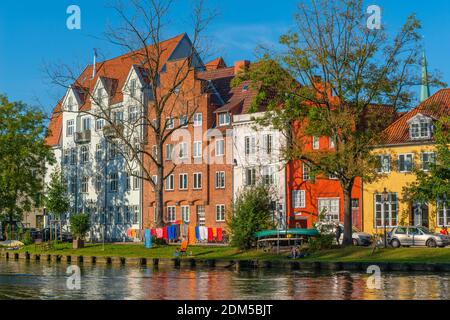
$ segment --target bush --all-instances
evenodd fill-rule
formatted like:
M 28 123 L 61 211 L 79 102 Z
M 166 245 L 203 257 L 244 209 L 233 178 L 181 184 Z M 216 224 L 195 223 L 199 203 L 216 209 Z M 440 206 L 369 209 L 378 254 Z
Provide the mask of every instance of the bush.
M 331 249 L 333 246 L 333 244 L 335 237 L 333 234 L 322 234 L 321 236 L 315 237 L 310 238 L 308 244 L 308 249 L 311 253 L 323 250 Z
M 32 244 L 31 231 L 29 230 L 27 230 L 21 234 L 21 242 L 25 244 L 23 245 L 28 245 Z
M 255 233 L 267 229 L 273 228 L 272 217 L 273 214 L 271 202 L 272 203 L 271 191 L 267 186 L 261 185 L 257 185 L 246 189 L 238 195 L 231 218 L 227 221 L 230 233 L 231 240 L 231 244 L 242 249 L 249 249 L 254 245 L 256 240 Z
M 71 232 L 75 238 L 79 240 L 83 240 L 85 237 L 90 228 L 89 216 L 85 214 L 75 214 L 70 217 L 70 228 Z

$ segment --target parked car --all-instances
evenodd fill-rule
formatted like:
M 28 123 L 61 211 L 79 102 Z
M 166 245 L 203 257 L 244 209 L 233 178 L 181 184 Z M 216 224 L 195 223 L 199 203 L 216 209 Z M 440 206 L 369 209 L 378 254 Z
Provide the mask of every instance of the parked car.
M 389 231 L 388 238 L 389 243 L 392 247 L 397 248 L 403 246 L 409 247 L 410 246 L 425 246 L 433 248 L 436 247 L 444 247 L 450 245 L 450 236 L 440 234 L 431 232 L 427 228 L 418 226 L 418 227 L 409 226 L 405 227 L 394 227 L 390 233 Z
M 353 245 L 358 246 L 370 246 L 372 242 L 372 237 L 370 233 L 361 232 L 355 227 L 353 227 L 353 232 L 352 237 Z M 318 222 L 315 226 L 320 233 L 325 234 L 335 234 L 336 227 L 335 223 L 327 222 Z M 339 244 L 342 244 L 344 235 L 344 225 L 339 224 L 341 231 L 341 236 L 339 240 Z

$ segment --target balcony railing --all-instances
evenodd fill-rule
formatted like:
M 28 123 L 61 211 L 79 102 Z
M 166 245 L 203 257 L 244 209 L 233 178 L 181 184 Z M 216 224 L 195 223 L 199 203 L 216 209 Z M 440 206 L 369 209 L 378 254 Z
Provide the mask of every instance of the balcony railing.
M 81 132 L 76 132 L 74 136 L 76 144 L 77 143 L 89 143 L 91 140 L 91 130 L 85 130 Z
M 107 138 L 112 139 L 117 138 L 121 135 L 123 134 L 124 126 L 120 124 L 117 124 L 113 125 L 107 125 L 103 127 L 103 133 L 106 139 Z

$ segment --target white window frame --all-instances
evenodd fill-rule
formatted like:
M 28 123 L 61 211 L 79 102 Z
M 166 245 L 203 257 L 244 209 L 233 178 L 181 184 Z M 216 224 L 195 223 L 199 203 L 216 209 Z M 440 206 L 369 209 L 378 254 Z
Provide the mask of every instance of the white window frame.
M 302 180 L 305 181 L 310 181 L 311 177 L 310 176 L 310 168 L 308 164 L 304 163 L 302 165 Z M 305 171 L 305 168 L 309 168 L 307 169 Z
M 188 175 L 187 173 L 180 173 L 179 176 L 179 190 L 184 190 L 182 191 L 188 190 L 189 186 Z
M 202 113 L 195 113 L 193 119 L 193 126 L 196 127 L 201 127 L 202 125 Z
M 217 139 L 215 142 L 216 150 L 215 148 L 216 157 L 223 156 L 225 155 L 225 140 L 223 139 Z
M 431 171 L 429 170 L 431 169 L 427 169 L 423 166 L 427 163 L 429 167 L 430 166 L 434 164 L 436 160 L 436 153 L 434 152 L 421 152 L 420 156 L 421 166 L 421 170 L 425 172 Z M 426 162 L 424 162 L 424 155 L 427 155 L 428 157 L 428 161 Z M 432 160 L 431 162 L 430 160 L 430 155 Z
M 75 122 L 72 118 L 71 120 L 67 120 L 66 125 L 66 137 L 72 137 L 74 135 L 75 129 Z
M 377 170 L 378 173 L 383 174 L 390 173 L 392 170 L 391 156 L 387 154 L 382 154 L 384 155 L 378 155 L 380 162 L 380 166 Z M 388 159 L 388 168 L 389 169 L 385 170 L 384 165 L 384 159 Z
M 202 188 L 202 172 L 195 172 L 197 173 L 193 173 L 193 189 L 196 190 L 201 190 Z
M 225 171 L 216 171 L 215 178 L 215 185 L 216 189 L 225 189 L 226 183 L 226 178 Z M 219 182 L 223 182 L 223 184 L 219 184 Z
M 216 205 L 216 222 L 225 222 L 225 205 L 223 204 L 220 204 Z
M 292 208 L 295 209 L 302 209 L 306 208 L 306 191 L 304 190 L 292 190 Z
M 413 171 L 414 167 L 414 154 L 412 153 L 402 153 L 404 154 L 399 154 L 397 160 L 398 171 L 401 173 L 410 173 Z M 407 156 L 411 156 L 411 168 L 410 170 L 405 170 L 400 168 L 400 159 L 403 155 L 404 159 L 404 166 L 406 163 L 406 158 Z M 405 168 L 406 169 L 406 165 Z
M 176 221 L 176 206 L 168 206 L 167 209 L 167 221 L 171 223 L 172 223 Z
M 374 228 L 384 227 L 385 223 L 386 205 L 388 206 L 387 210 L 388 218 L 389 223 L 385 227 L 396 227 L 398 224 L 399 204 L 398 193 L 388 193 L 388 200 L 384 204 L 382 201 L 383 194 L 374 194 Z M 378 213 L 377 206 L 380 205 L 380 209 L 381 221 L 380 225 L 377 225 L 377 211 Z M 393 215 L 396 214 L 395 219 L 396 223 L 394 224 L 392 223 Z M 395 204 L 396 210 L 393 210 L 393 204 Z M 392 200 L 393 195 L 395 195 L 395 201 Z
M 320 148 L 320 137 L 314 136 L 312 138 L 312 146 L 313 150 L 319 150 Z
M 172 174 L 168 176 L 165 181 L 165 190 L 168 191 L 173 191 L 174 189 L 174 174 Z
M 221 112 L 223 113 L 219 113 L 219 126 L 227 126 L 231 124 L 231 116 L 229 112 Z
M 187 205 L 183 206 L 181 206 L 181 217 L 182 221 L 187 222 L 187 223 L 190 222 L 190 207 Z
M 174 145 L 172 144 L 166 144 L 166 160 L 173 160 L 174 150 Z
M 193 151 L 193 157 L 196 158 L 202 158 L 202 141 L 194 141 L 193 146 L 194 150 Z

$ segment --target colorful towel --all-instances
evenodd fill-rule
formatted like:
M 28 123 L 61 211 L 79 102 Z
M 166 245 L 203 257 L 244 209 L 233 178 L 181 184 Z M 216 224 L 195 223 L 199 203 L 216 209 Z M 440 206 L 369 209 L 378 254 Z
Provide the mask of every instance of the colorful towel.
M 189 245 L 195 245 L 196 243 L 195 232 L 195 228 L 196 227 L 192 226 L 190 227 L 189 228 L 188 241 Z
M 223 233 L 222 228 L 217 228 L 217 241 L 222 242 L 223 240 Z

